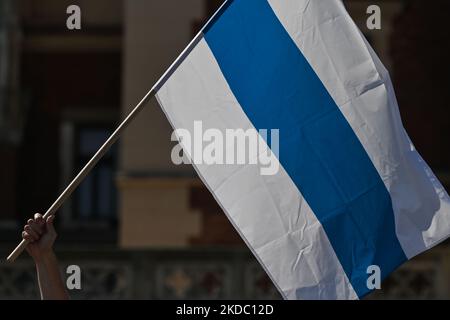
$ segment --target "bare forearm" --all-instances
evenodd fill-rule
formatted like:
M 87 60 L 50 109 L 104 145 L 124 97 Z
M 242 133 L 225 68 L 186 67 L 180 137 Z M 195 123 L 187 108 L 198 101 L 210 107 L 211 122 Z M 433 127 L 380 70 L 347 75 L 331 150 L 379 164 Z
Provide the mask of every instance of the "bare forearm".
M 36 266 L 39 285 L 42 300 L 68 300 L 69 298 L 68 294 L 66 290 L 61 276 L 56 257 L 53 252 L 50 252 L 36 260 Z

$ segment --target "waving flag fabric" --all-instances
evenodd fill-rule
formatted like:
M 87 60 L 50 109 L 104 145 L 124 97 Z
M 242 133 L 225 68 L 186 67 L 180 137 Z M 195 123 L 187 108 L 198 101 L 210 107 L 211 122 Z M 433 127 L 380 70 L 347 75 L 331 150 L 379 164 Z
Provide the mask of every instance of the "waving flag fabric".
M 226 3 L 204 29 L 196 44 L 173 73 L 158 88 L 157 98 L 173 127 L 193 130 L 194 121 L 202 120 L 204 127 L 220 129 L 280 129 L 280 149 L 276 159 L 282 167 L 276 175 L 262 176 L 258 167 L 253 165 L 194 165 L 200 176 L 279 290 L 286 299 L 359 299 L 371 291 L 367 285 L 368 267 L 378 265 L 383 279 L 404 262 L 447 238 L 450 231 L 450 200 L 447 193 L 415 149 L 403 128 L 393 88 L 388 73 L 349 16 L 340 0 L 234 0 Z

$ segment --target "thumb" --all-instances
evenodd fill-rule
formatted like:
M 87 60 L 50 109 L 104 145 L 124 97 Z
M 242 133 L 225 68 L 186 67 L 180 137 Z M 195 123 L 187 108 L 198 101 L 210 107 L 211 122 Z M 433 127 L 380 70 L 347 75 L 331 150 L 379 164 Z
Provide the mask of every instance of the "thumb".
M 56 234 L 56 233 L 53 223 L 55 217 L 56 216 L 53 215 L 49 216 L 46 220 L 46 224 L 47 230 L 49 233 Z

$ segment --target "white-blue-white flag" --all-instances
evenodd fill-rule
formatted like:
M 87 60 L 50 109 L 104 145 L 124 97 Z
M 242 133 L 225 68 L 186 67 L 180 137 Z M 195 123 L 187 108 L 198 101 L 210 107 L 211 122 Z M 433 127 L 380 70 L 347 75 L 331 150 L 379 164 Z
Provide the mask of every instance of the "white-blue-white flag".
M 340 0 L 235 0 L 227 2 L 207 25 L 175 70 L 166 76 L 158 88 L 157 97 L 173 127 L 193 130 L 194 122 L 201 120 L 205 128 L 228 129 L 279 129 L 280 149 L 277 158 L 281 167 L 277 174 L 265 177 L 255 165 L 195 165 L 198 173 L 284 297 L 288 299 L 358 299 L 371 291 L 367 285 L 369 266 L 379 266 L 383 279 L 405 261 L 434 246 L 448 237 L 450 232 L 450 200 L 447 193 L 415 149 L 403 127 L 391 81 L 386 70 L 349 16 Z

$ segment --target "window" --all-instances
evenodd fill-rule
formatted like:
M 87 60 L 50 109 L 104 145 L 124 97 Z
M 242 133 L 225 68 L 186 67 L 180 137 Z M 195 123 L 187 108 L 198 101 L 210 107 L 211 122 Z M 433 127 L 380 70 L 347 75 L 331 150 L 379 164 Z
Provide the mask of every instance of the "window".
M 115 182 L 117 159 L 117 145 L 114 145 L 111 149 L 100 161 L 80 185 L 62 209 L 63 222 L 68 227 L 72 226 L 76 228 L 80 226 L 93 227 L 106 227 L 117 222 L 117 194 Z M 102 110 L 98 112 L 80 113 L 74 112 L 62 122 L 60 155 L 61 163 L 63 188 L 65 188 L 83 168 L 114 131 L 115 122 L 108 113 Z
M 74 202 L 72 218 L 79 221 L 113 221 L 116 217 L 116 190 L 114 185 L 115 163 L 115 147 L 111 151 L 106 154 L 76 191 L 74 195 Z M 87 163 L 113 132 L 110 128 L 95 126 L 79 126 L 75 128 L 74 161 L 76 171 L 74 175 L 78 173 Z

